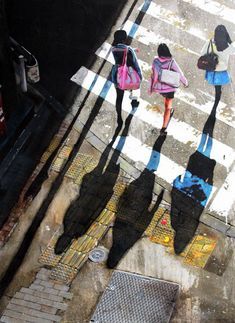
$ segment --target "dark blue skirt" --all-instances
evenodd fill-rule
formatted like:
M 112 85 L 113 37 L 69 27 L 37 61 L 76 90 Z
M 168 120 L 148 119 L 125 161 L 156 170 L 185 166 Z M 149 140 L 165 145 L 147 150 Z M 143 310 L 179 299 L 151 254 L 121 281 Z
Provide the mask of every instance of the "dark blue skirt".
M 222 85 L 229 84 L 230 82 L 230 77 L 228 72 L 226 71 L 206 71 L 205 75 L 205 79 L 207 80 L 210 85 Z

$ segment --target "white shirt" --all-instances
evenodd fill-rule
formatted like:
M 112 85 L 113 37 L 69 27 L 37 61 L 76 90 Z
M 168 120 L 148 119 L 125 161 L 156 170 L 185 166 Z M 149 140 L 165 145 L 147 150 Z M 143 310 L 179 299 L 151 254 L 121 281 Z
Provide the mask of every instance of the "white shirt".
M 227 47 L 224 51 L 217 51 L 216 46 L 214 43 L 214 41 L 212 41 L 213 45 L 213 49 L 214 53 L 218 55 L 219 62 L 218 63 L 216 66 L 215 72 L 216 71 L 224 71 L 228 69 L 229 56 L 232 54 L 235 54 L 235 42 L 234 42 Z M 210 41 L 207 41 L 203 47 L 201 51 L 202 56 L 203 55 L 207 53 L 207 49 Z M 211 46 L 210 48 L 210 53 L 211 51 Z

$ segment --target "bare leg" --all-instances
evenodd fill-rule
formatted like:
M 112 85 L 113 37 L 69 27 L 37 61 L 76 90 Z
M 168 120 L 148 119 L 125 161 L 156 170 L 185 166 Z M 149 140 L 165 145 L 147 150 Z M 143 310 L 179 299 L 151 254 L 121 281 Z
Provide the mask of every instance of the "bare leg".
M 162 128 L 167 128 L 168 122 L 169 124 L 170 116 L 171 112 L 172 102 L 173 99 L 165 98 L 164 99 L 165 110 L 163 120 L 163 124 Z

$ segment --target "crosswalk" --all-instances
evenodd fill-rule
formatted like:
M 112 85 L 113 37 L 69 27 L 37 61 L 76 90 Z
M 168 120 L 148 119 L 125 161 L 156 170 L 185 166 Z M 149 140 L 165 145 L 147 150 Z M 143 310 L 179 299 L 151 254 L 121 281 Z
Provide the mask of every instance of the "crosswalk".
M 144 7 L 145 2 L 139 1 L 132 15 L 125 23 L 123 27 L 133 39 L 132 47 L 138 47 L 141 54 L 139 61 L 144 77 L 139 107 L 135 112 L 133 124 L 122 148 L 122 155 L 127 157 L 135 163 L 140 163 L 147 166 L 153 153 L 152 146 L 147 139 L 152 128 L 160 129 L 162 124 L 162 112 L 151 109 L 155 103 L 156 99 L 147 95 L 146 90 L 151 69 L 152 53 L 148 48 L 157 48 L 159 43 L 164 42 L 168 44 L 174 56 L 174 51 L 180 50 L 181 55 L 177 57 L 180 66 L 184 67 L 184 61 L 189 57 L 195 60 L 200 56 L 200 47 L 196 52 L 193 46 L 185 47 L 181 39 L 170 33 L 166 38 L 166 33 L 153 27 L 157 21 L 172 26 L 189 37 L 192 44 L 194 40 L 202 45 L 208 37 L 205 26 L 199 27 L 189 23 L 187 17 L 179 15 L 166 5 L 166 1 L 148 1 L 149 5 Z M 192 119 L 186 118 L 182 121 L 176 114 L 169 123 L 167 139 L 161 152 L 155 152 L 156 164 L 155 175 L 171 186 L 176 177 L 185 172 L 188 159 L 192 153 L 196 151 L 201 141 L 203 124 L 200 129 Z M 227 218 L 234 203 L 232 192 L 235 180 L 235 174 L 233 170 L 235 157 L 235 146 L 231 140 L 221 140 L 217 128 L 211 149 L 209 157 L 217 162 L 214 174 L 214 183 L 212 193 L 206 205 L 211 212 Z M 93 70 L 83 67 L 70 79 L 90 92 L 96 97 L 104 98 L 106 112 L 115 118 L 115 107 L 116 93 L 114 85 L 107 77 L 107 72 L 98 74 Z M 205 86 L 200 86 L 196 88 L 179 89 L 176 94 L 174 102 L 178 105 L 179 115 L 181 110 L 186 109 L 193 115 L 199 115 L 204 124 L 210 113 L 213 104 L 214 98 L 207 90 Z M 234 102 L 221 101 L 217 110 L 217 119 L 215 127 L 220 127 L 227 133 L 235 133 L 235 107 Z M 230 30 L 233 23 L 225 5 L 219 7 L 217 1 L 195 1 L 183 0 L 179 2 L 185 3 L 195 9 L 207 12 L 211 7 L 210 15 L 216 19 L 221 17 L 230 23 Z M 100 48 L 96 51 L 97 59 L 106 61 L 109 72 L 114 62 L 111 51 L 112 34 L 109 40 L 105 41 Z M 126 116 L 132 112 L 128 93 L 125 93 L 122 106 L 123 112 Z M 140 26 L 136 25 L 134 18 L 145 8 L 145 16 Z M 138 131 L 134 130 L 136 124 L 145 133 L 138 136 Z M 119 136 L 113 146 L 118 149 L 121 138 Z M 228 194 L 228 201 L 225 208 L 221 206 L 224 201 L 226 194 Z M 192 77 L 191 83 L 196 84 Z M 96 132 L 97 127 L 93 127 Z

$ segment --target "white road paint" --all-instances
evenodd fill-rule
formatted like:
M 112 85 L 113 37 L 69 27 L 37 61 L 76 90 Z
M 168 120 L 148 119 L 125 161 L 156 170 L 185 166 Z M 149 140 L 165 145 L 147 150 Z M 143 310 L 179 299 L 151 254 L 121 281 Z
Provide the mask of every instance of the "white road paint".
M 209 0 L 181 0 L 183 1 L 210 14 L 214 15 L 227 21 L 234 24 L 235 10 L 235 9 L 230 8 L 216 1 Z
M 125 144 L 122 149 L 122 154 L 127 156 L 136 163 L 140 162 L 146 166 L 148 164 L 152 151 L 152 147 L 148 146 L 144 144 L 138 139 L 129 134 L 126 138 Z M 167 183 L 172 184 L 175 178 L 181 174 L 185 173 L 185 168 L 179 165 L 161 153 L 160 162 L 157 169 L 154 173 L 159 177 L 165 180 Z M 117 147 L 120 137 L 118 137 L 115 142 L 113 146 L 115 148 Z
M 194 128 L 190 125 L 179 120 L 173 117 L 168 127 L 168 135 L 173 137 L 176 140 L 191 147 L 196 150 L 199 145 L 202 133 Z M 92 90 L 92 92 L 98 96 L 99 96 L 102 89 L 106 81 L 106 79 L 85 68 L 78 70 L 78 72 L 70 79 L 83 87 L 88 90 L 90 87 L 96 76 L 97 78 L 96 82 Z M 226 167 L 228 171 L 235 158 L 235 151 L 230 147 L 214 139 L 213 138 L 213 143 L 210 157 L 215 160 L 220 164 Z M 162 125 L 162 114 L 156 111 L 150 111 L 151 105 L 150 103 L 140 98 L 140 104 L 135 114 L 135 117 L 151 125 L 152 127 L 160 129 Z M 115 106 L 116 95 L 116 91 L 114 85 L 112 85 L 109 90 L 105 98 L 106 101 Z M 127 92 L 124 96 L 122 107 L 122 109 L 128 113 L 132 112 L 131 111 L 131 107 Z
M 209 115 L 211 111 L 212 107 L 214 103 L 214 97 L 207 93 L 201 90 L 197 89 L 195 95 L 187 90 L 189 89 L 178 89 L 176 92 L 175 97 L 180 100 L 187 104 L 191 107 L 195 108 Z M 223 102 L 221 100 L 217 108 L 217 114 L 216 118 L 219 120 L 232 127 L 235 128 L 235 107 L 229 107 Z M 114 60 L 111 51 L 111 44 L 106 42 L 96 51 L 96 55 L 108 61 L 112 64 L 114 64 Z M 142 71 L 151 71 L 151 65 L 139 59 L 139 63 Z M 203 103 L 198 104 L 198 97 Z M 143 75 L 143 79 L 147 81 L 144 77 L 145 73 Z
M 135 34 L 135 39 L 140 42 L 148 46 L 151 45 L 157 46 L 161 43 L 166 43 L 169 47 L 182 50 L 194 55 L 198 57 L 200 56 L 200 54 L 190 49 L 183 46 L 182 45 L 162 36 L 151 31 L 142 26 L 139 26 Z M 124 25 L 123 29 L 129 34 L 133 26 L 133 22 L 129 20 L 127 20 L 127 21 Z
M 125 140 L 125 142 L 122 148 L 122 155 L 125 155 L 136 163 L 142 163 L 145 167 L 148 163 L 152 152 L 152 147 L 144 144 L 138 139 L 131 135 L 128 135 Z M 157 170 L 153 173 L 171 185 L 173 184 L 174 179 L 180 175 L 185 173 L 186 169 L 173 161 L 161 153 L 160 154 L 160 161 L 158 164 Z M 207 202 L 208 203 L 216 190 L 216 186 L 213 186 L 211 194 Z M 117 138 L 113 146 L 115 149 L 118 146 L 120 137 Z
M 195 27 L 189 27 L 192 23 L 192 21 L 189 21 L 181 17 L 177 16 L 176 12 L 173 12 L 153 2 L 152 1 L 146 13 L 147 14 L 168 24 L 172 25 L 176 28 L 180 29 L 189 34 L 202 40 L 207 40 L 207 36 L 199 29 Z M 141 10 L 142 6 L 138 8 Z
M 225 180 L 224 184 L 222 186 L 219 190 L 209 208 L 209 211 L 215 212 L 221 216 L 225 217 L 226 218 L 226 222 L 227 224 L 228 215 L 232 213 L 233 215 L 234 213 L 235 199 L 235 166 L 234 166 L 231 172 L 230 172 Z

